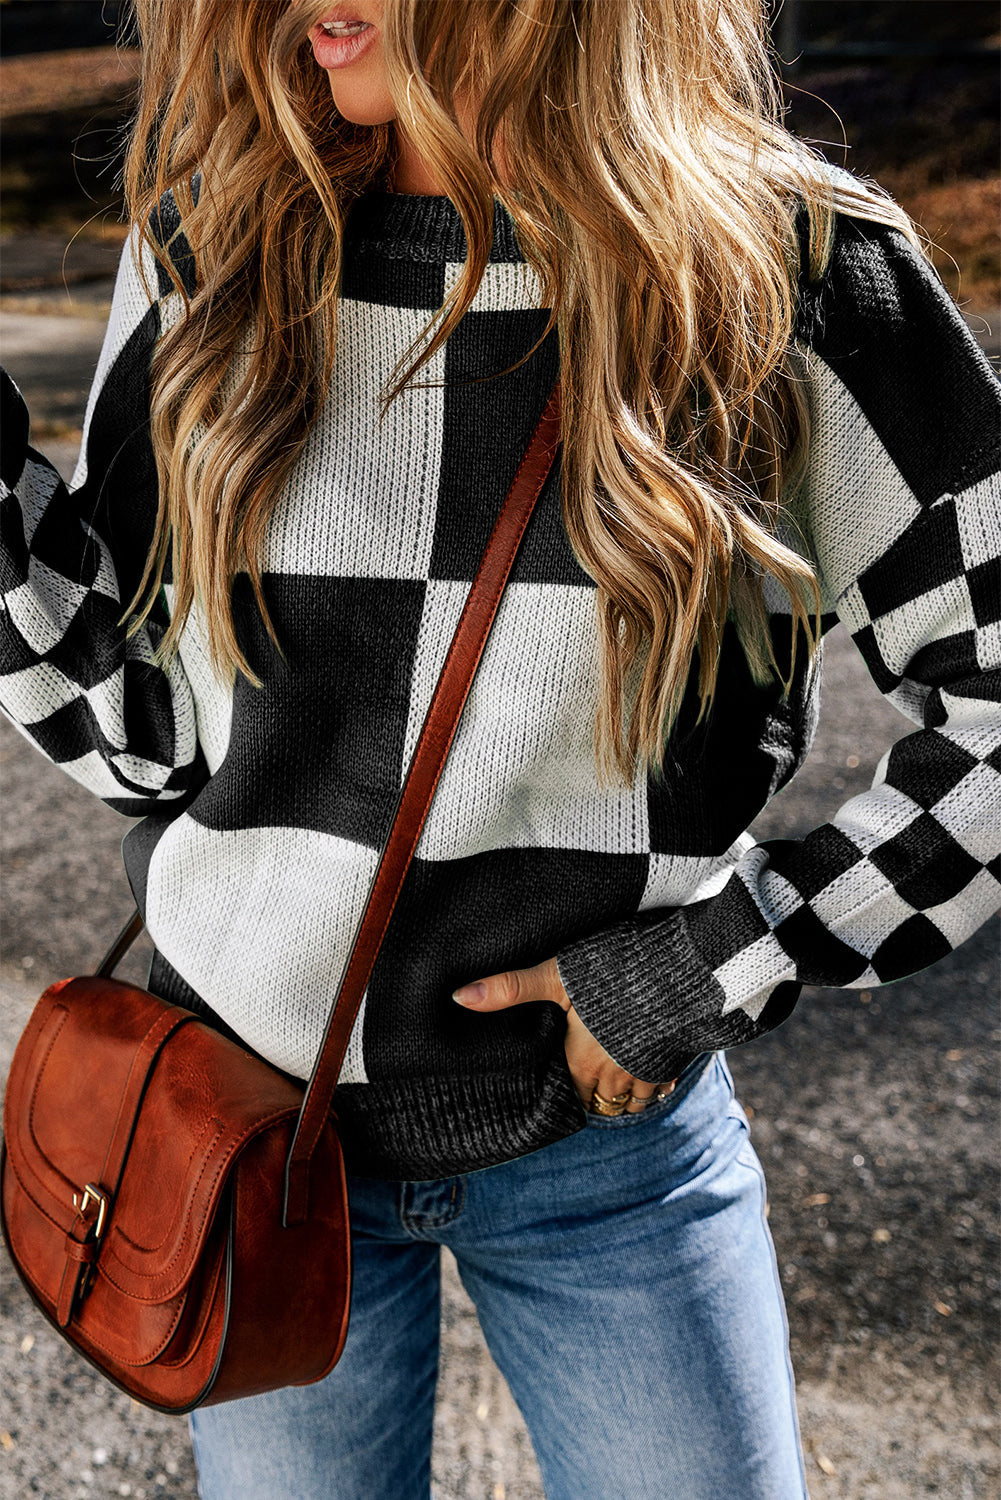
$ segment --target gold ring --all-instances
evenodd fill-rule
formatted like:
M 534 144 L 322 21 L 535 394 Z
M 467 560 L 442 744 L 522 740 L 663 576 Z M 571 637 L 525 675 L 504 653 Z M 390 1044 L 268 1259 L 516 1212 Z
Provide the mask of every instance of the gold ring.
M 610 1100 L 605 1098 L 595 1091 L 592 1096 L 589 1111 L 597 1114 L 607 1116 L 618 1116 L 626 1110 L 626 1103 L 631 1094 L 624 1096 L 617 1096 Z

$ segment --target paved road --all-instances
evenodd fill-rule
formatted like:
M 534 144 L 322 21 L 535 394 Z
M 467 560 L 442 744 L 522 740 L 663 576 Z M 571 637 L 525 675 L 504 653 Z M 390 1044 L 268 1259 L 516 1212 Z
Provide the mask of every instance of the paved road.
M 769 1182 L 770 1223 L 786 1293 L 811 1496 L 850 1500 L 909 1500 L 924 1493 L 965 1500 L 995 1497 L 1001 1472 L 997 1436 L 998 1183 L 996 1165 L 999 1041 L 997 932 L 993 924 L 928 973 L 872 992 L 808 989 L 788 1022 L 764 1040 L 727 1053 Z M 51 1335 L 6 1265 L 0 1290 L 0 1382 L 0 1498 L 192 1497 L 196 1483 L 184 1423 L 149 1412 L 113 1390 Z M 0 1071 L 43 983 L 95 963 L 130 905 L 117 847 L 128 824 L 42 760 L 8 724 L 0 722 L 3 798 L 4 908 Z M 442 1370 L 435 1435 L 436 1500 L 541 1500 L 541 1487 L 522 1422 L 482 1342 L 472 1308 L 446 1262 Z M 822 725 L 812 758 L 795 783 L 778 797 L 756 831 L 793 837 L 810 829 L 868 783 L 880 755 L 908 726 L 872 688 L 850 643 L 834 633 L 828 652 Z M 74 390 L 77 416 L 103 325 L 71 308 L 57 316 L 0 314 L 4 361 L 28 393 L 36 423 L 54 419 L 50 392 Z M 39 442 L 68 475 L 77 456 L 74 443 Z M 643 1490 L 624 1476 L 624 1500 L 639 1500 Z M 665 1358 L 685 1357 L 665 1339 Z M 140 954 L 129 971 L 144 978 Z

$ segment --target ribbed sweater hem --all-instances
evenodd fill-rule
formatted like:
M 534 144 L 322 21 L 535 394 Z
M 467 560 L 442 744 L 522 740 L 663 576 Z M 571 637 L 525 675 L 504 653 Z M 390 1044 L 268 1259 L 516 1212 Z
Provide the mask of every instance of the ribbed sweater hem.
M 562 1059 L 544 1059 L 532 1070 L 502 1075 L 438 1076 L 343 1085 L 334 1092 L 333 1111 L 338 1121 L 347 1172 L 354 1175 L 414 1181 L 433 1180 L 496 1166 L 566 1138 L 586 1126 L 587 1118 Z

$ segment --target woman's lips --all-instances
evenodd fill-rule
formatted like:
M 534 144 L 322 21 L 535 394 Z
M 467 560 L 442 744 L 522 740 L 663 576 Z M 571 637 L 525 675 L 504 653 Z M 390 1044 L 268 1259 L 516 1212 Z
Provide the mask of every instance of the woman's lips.
M 358 34 L 346 36 L 331 35 L 323 29 L 322 23 L 318 23 L 309 34 L 315 59 L 321 68 L 329 70 L 350 65 L 366 53 L 375 41 L 376 28 L 370 24 Z

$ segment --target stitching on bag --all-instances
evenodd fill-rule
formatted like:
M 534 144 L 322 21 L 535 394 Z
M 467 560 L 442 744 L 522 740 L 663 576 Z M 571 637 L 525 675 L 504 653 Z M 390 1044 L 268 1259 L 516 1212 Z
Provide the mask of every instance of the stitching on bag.
M 8 1149 L 7 1156 L 7 1163 L 14 1175 L 21 1190 L 38 1212 L 57 1230 L 61 1233 L 67 1233 L 69 1226 L 53 1218 L 52 1214 L 39 1203 L 18 1169 L 17 1163 Z
M 254 1137 L 284 1119 L 291 1118 L 297 1113 L 294 1107 L 285 1107 L 262 1121 L 256 1122 L 231 1144 L 231 1148 L 220 1160 L 209 1188 L 202 1217 L 193 1236 L 196 1240 L 200 1238 L 206 1222 L 215 1207 L 215 1189 L 219 1178 L 235 1155 Z M 178 1250 L 166 1268 L 149 1272 L 131 1270 L 119 1255 L 114 1257 L 122 1268 L 134 1277 L 146 1281 L 165 1276 L 182 1252 L 194 1207 L 193 1201 L 189 1207 Z M 133 1295 L 109 1274 L 102 1257 L 98 1262 L 98 1268 L 113 1286 L 127 1296 Z M 208 1165 L 206 1160 L 199 1176 L 199 1183 Z M 224 1128 L 220 1122 L 220 1131 Z
M 191 1163 L 201 1154 L 204 1158 L 199 1181 L 211 1157 L 211 1147 L 219 1138 L 223 1130 L 222 1122 L 213 1118 L 207 1122 L 201 1136 L 192 1146 L 186 1167 L 190 1167 Z M 169 1229 L 156 1245 L 144 1245 L 134 1240 L 116 1223 L 112 1227 L 116 1236 L 139 1253 L 151 1254 L 160 1249 L 169 1237 Z M 110 1243 L 109 1251 L 122 1265 L 131 1270 L 131 1266 L 119 1256 Z M 214 1123 L 215 1129 L 210 1138 L 209 1132 Z M 164 1269 L 168 1269 L 173 1260 Z
M 100 1350 L 122 1364 L 138 1367 L 154 1359 L 173 1335 L 184 1307 L 185 1298 L 183 1294 L 174 1294 L 180 1296 L 180 1302 L 165 1339 L 149 1357 L 142 1360 L 129 1360 L 102 1340 L 93 1335 L 90 1330 L 79 1325 L 76 1338 Z M 65 1232 L 64 1227 L 52 1219 L 36 1201 L 24 1182 L 8 1151 L 7 1160 L 22 1190 L 40 1214 L 58 1231 Z M 39 1284 L 32 1277 L 30 1282 L 45 1303 L 52 1301 Z M 104 1273 L 99 1260 L 97 1266 L 99 1272 Z M 126 1293 L 132 1301 L 137 1300 Z M 160 1306 L 167 1305 L 161 1302 Z
M 50 1201 L 63 1206 L 61 1199 L 34 1167 L 28 1154 L 8 1150 L 7 1159 L 21 1189 L 34 1207 L 46 1220 L 62 1233 L 67 1233 L 69 1223 L 53 1217 L 52 1209 L 43 1207 L 36 1194 L 40 1190 Z M 65 1186 L 67 1195 L 73 1190 L 74 1184 L 48 1159 L 37 1138 L 34 1128 L 34 1110 L 45 1064 L 70 1014 L 64 1005 L 52 1006 L 50 1015 L 39 1029 L 42 1035 L 51 1017 L 61 1010 L 62 1015 L 45 1051 L 43 1062 L 37 1073 L 28 1113 L 28 1133 L 38 1155 Z M 24 1170 L 30 1174 L 34 1190 L 30 1188 L 15 1159 L 15 1154 L 24 1156 Z
M 102 1351 L 120 1364 L 132 1367 L 141 1367 L 155 1360 L 172 1338 L 184 1309 L 187 1293 L 178 1293 L 173 1300 L 177 1304 L 175 1312 L 166 1334 L 151 1352 L 138 1359 L 134 1358 L 130 1359 L 86 1328 L 80 1327 L 80 1336 L 83 1341 Z M 160 1307 L 171 1304 L 162 1302 L 155 1305 Z
M 178 1358 L 160 1361 L 161 1367 L 172 1370 L 179 1370 L 192 1361 L 200 1351 L 214 1309 L 219 1283 L 224 1273 L 225 1253 L 218 1257 L 217 1267 L 212 1282 L 211 1295 L 205 1298 L 204 1311 L 191 1335 L 189 1352 Z
M 189 1225 L 199 1187 L 212 1157 L 207 1155 L 193 1187 L 184 1224 L 174 1253 L 166 1265 L 147 1271 L 131 1267 L 115 1250 L 113 1240 L 109 1241 L 106 1253 L 111 1259 L 115 1260 L 128 1275 L 146 1281 L 167 1277 L 185 1248 Z M 126 1295 L 131 1295 L 109 1272 L 106 1264 L 102 1268 L 107 1280 Z M 212 1205 L 215 1183 L 218 1177 L 218 1170 L 209 1190 L 206 1214 Z M 217 1141 L 224 1130 L 221 1122 L 216 1121 L 217 1128 L 212 1141 Z M 200 1236 L 202 1225 L 198 1225 L 198 1233 L 193 1237 L 197 1240 Z M 113 1223 L 112 1228 L 116 1234 L 121 1233 Z
M 155 1361 L 172 1340 L 185 1310 L 189 1289 L 185 1287 L 168 1300 L 152 1304 L 157 1307 L 169 1306 L 172 1301 L 175 1305 L 175 1312 L 165 1333 L 158 1344 L 140 1359 L 130 1359 L 86 1329 L 81 1329 L 81 1334 L 84 1339 L 119 1363 L 134 1368 L 143 1367 Z M 166 1362 L 169 1368 L 178 1368 L 194 1356 L 201 1341 L 212 1310 L 210 1304 L 197 1326 L 197 1338 L 193 1335 L 194 1348 L 187 1359 Z M 213 1285 L 213 1299 L 221 1272 L 217 1271 Z M 133 1302 L 139 1300 L 125 1293 Z M 115 1285 L 111 1278 L 106 1276 L 107 1280 Z
M 98 1338 L 87 1329 L 80 1328 L 81 1338 L 119 1363 L 134 1368 L 139 1368 L 154 1362 L 170 1342 L 184 1313 L 188 1293 L 186 1288 L 169 1300 L 176 1304 L 176 1309 L 166 1332 L 160 1342 L 149 1352 L 140 1359 L 130 1359 L 103 1340 Z M 206 1317 L 200 1321 L 198 1332 L 198 1342 L 203 1337 L 205 1324 L 211 1311 L 211 1306 Z M 186 1361 L 170 1361 L 170 1367 L 178 1366 Z M 153 1305 L 160 1307 L 168 1306 L 171 1302 L 161 1302 Z M 214 1285 L 218 1285 L 218 1273 Z
M 30 1137 L 40 1157 L 48 1164 L 48 1159 L 35 1132 L 35 1114 L 38 1093 L 42 1085 L 43 1075 L 53 1049 L 69 1016 L 69 1012 L 65 1006 L 54 1006 L 50 1014 L 54 1016 L 61 1010 L 62 1015 L 45 1050 L 44 1056 L 38 1068 L 29 1106 L 28 1118 Z M 60 1177 L 64 1175 L 53 1167 Z M 68 1179 L 62 1178 L 68 1183 Z

